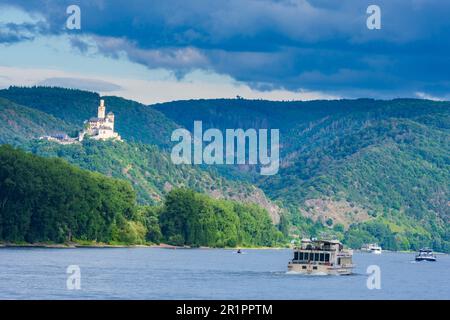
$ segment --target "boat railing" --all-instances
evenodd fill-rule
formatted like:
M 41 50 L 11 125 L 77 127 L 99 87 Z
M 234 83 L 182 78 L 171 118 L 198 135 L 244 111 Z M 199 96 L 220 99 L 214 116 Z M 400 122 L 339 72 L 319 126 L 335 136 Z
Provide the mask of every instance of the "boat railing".
M 297 247 L 293 249 L 295 250 L 310 251 L 317 251 L 330 252 L 334 252 L 339 250 L 336 248 L 309 248 L 301 247 Z
M 319 265 L 332 266 L 335 265 L 331 262 L 321 262 L 315 261 L 297 260 L 293 260 L 293 259 L 289 261 L 289 264 L 302 264 L 315 265 Z

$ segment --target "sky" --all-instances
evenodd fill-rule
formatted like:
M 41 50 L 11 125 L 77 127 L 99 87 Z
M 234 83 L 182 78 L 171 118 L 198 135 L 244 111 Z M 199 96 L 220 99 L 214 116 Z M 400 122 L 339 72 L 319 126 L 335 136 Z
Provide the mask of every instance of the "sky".
M 303 100 L 371 97 L 385 99 L 408 97 L 441 100 L 450 100 L 450 1 L 436 0 L 228 0 L 95 0 L 0 0 L 0 88 L 16 85 L 41 85 L 69 87 L 95 91 L 105 95 L 118 95 L 148 104 L 183 99 L 214 98 L 232 98 L 238 95 L 248 99 Z M 370 15 L 366 12 L 369 5 L 378 5 L 381 13 L 381 28 L 370 30 L 366 22 Z M 71 4 L 80 7 L 80 29 L 68 29 L 66 21 L 72 15 L 66 11 Z

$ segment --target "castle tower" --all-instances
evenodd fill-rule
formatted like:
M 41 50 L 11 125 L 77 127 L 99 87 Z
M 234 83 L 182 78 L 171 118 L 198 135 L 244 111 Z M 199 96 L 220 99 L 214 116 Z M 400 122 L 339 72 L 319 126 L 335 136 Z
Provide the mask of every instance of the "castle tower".
M 103 119 L 105 118 L 105 113 L 106 109 L 104 105 L 104 101 L 102 98 L 100 101 L 100 104 L 98 108 L 98 118 Z
M 109 125 L 110 126 L 113 131 L 114 129 L 114 120 L 115 118 L 114 113 L 110 112 L 109 112 L 106 117 L 108 119 Z

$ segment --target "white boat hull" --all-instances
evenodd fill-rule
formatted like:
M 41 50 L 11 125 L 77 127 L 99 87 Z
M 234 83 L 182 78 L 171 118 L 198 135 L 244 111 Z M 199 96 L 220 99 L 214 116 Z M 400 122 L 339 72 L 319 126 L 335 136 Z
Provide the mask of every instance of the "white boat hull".
M 416 257 L 415 260 L 419 262 L 421 261 L 425 261 L 434 262 L 436 261 L 436 258 L 434 257 Z
M 345 266 L 336 267 L 324 265 L 302 264 L 288 263 L 288 272 L 301 274 L 320 275 L 348 275 L 352 274 L 353 266 Z

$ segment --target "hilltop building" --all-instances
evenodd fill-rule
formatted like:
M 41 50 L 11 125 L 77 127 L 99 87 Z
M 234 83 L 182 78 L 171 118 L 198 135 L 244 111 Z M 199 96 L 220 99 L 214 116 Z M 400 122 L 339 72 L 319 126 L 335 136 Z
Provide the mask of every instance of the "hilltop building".
M 59 133 L 55 134 L 46 136 L 42 136 L 38 139 L 43 140 L 45 140 L 59 143 L 60 144 L 66 145 L 70 144 L 79 143 L 79 139 L 69 137 L 67 134 L 63 133 Z
M 78 133 L 78 138 L 70 138 L 67 134 L 63 133 L 58 133 L 53 135 L 45 136 L 40 137 L 39 139 L 44 140 L 55 142 L 62 144 L 70 144 L 79 143 L 85 139 L 83 138 L 88 138 L 98 140 L 112 140 L 123 141 L 118 133 L 114 131 L 114 126 L 115 118 L 114 114 L 110 112 L 106 115 L 106 109 L 103 98 L 98 107 L 97 116 L 85 121 L 84 124 L 84 129 Z
M 117 140 L 121 141 L 121 137 L 118 133 L 114 131 L 114 124 L 115 118 L 114 113 L 110 112 L 106 115 L 106 109 L 103 98 L 98 107 L 98 111 L 97 116 L 85 121 L 85 126 L 83 131 L 79 135 L 79 140 L 82 141 L 86 136 L 92 139 L 99 140 L 109 140 L 107 139 Z

